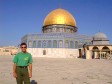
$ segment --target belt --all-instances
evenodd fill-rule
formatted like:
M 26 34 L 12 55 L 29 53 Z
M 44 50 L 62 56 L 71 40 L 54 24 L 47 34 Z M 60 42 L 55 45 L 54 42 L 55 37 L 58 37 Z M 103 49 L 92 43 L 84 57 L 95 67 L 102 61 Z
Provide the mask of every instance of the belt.
M 27 68 L 27 66 L 18 66 L 16 67 L 23 68 Z

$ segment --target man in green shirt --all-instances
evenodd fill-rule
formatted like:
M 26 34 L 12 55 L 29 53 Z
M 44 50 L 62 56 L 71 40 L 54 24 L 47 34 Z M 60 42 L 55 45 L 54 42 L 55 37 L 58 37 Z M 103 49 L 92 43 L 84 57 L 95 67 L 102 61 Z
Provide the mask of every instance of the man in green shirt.
M 21 48 L 21 52 L 17 53 L 13 60 L 14 63 L 13 68 L 13 75 L 15 79 L 16 77 L 17 84 L 23 84 L 24 81 L 24 84 L 30 84 L 30 79 L 32 76 L 32 62 L 33 62 L 31 54 L 26 51 L 27 47 L 27 44 L 25 43 L 21 43 L 20 48 Z

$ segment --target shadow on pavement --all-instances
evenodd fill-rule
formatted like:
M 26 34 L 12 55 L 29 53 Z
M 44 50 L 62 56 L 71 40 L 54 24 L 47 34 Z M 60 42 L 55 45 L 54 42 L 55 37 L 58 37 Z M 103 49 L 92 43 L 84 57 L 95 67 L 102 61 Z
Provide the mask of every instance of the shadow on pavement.
M 31 80 L 30 84 L 38 84 L 37 81 L 33 80 Z

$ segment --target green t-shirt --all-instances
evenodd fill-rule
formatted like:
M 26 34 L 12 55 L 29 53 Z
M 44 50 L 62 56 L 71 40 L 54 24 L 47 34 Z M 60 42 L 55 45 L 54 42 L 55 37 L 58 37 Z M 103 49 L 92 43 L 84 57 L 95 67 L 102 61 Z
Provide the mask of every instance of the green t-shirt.
M 17 54 L 16 54 L 13 60 L 14 64 L 15 62 L 17 66 L 27 66 L 31 63 L 33 62 L 31 54 L 27 52 L 26 53 L 20 52 Z

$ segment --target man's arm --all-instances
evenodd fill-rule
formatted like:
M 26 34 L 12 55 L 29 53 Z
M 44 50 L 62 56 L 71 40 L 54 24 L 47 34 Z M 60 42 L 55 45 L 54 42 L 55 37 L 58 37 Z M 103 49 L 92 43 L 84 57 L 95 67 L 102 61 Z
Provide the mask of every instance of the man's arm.
M 16 69 L 16 63 L 14 63 L 13 66 L 13 74 L 14 78 L 17 78 Z
M 32 64 L 29 64 L 29 76 L 31 79 L 32 75 Z

